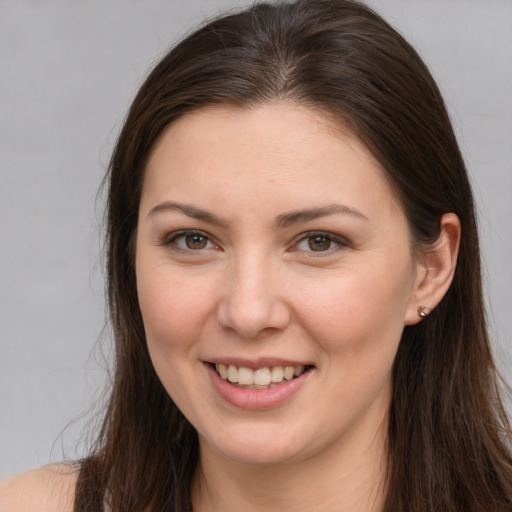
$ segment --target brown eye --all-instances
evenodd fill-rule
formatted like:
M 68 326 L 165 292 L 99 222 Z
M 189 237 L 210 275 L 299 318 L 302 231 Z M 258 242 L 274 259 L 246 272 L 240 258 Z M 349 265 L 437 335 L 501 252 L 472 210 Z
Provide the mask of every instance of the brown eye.
M 198 231 L 190 231 L 188 232 L 179 232 L 167 240 L 164 240 L 162 244 L 168 248 L 183 252 L 197 252 L 205 250 L 206 251 L 217 248 L 208 235 Z
M 195 234 L 193 235 L 187 235 L 183 238 L 185 238 L 185 243 L 187 248 L 193 250 L 198 250 L 203 249 L 207 246 L 208 242 L 208 238 L 200 235 Z
M 325 236 L 316 236 L 308 238 L 308 245 L 311 250 L 316 252 L 329 250 L 331 248 L 332 240 Z

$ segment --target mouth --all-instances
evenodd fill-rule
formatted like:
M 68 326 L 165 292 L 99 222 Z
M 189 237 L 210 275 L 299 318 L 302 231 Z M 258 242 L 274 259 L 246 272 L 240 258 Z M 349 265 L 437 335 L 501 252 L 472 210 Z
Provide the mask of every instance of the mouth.
M 236 387 L 244 389 L 261 389 L 259 390 L 271 389 L 283 383 L 296 379 L 314 367 L 310 365 L 284 366 L 267 366 L 255 369 L 231 364 L 217 363 L 209 363 L 219 376 Z

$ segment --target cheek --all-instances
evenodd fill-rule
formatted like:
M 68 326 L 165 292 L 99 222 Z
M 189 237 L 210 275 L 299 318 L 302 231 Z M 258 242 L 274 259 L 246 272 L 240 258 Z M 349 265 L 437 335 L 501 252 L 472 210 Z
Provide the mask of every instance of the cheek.
M 411 281 L 408 275 L 396 272 L 392 273 L 381 272 L 377 269 L 370 268 L 360 272 L 354 272 L 341 276 L 334 276 L 325 280 L 308 283 L 302 290 L 302 300 L 297 302 L 297 308 L 304 327 L 323 349 L 334 355 L 343 356 L 344 364 L 353 364 L 358 357 L 365 357 L 368 362 L 375 361 L 377 365 L 380 358 L 393 359 L 404 327 L 404 319 L 409 298 Z
M 189 277 L 183 279 L 183 272 L 170 272 L 167 265 L 145 267 L 141 265 L 137 274 L 138 297 L 144 324 L 149 353 L 155 370 L 161 382 L 174 401 L 183 412 L 188 411 L 191 386 L 183 386 L 184 382 L 192 383 L 196 381 L 194 374 L 198 363 L 199 339 L 210 317 L 212 292 L 204 279 Z
M 150 351 L 173 352 L 192 348 L 212 309 L 212 286 L 200 276 L 189 275 L 186 280 L 177 272 L 169 272 L 164 265 L 160 266 L 144 267 L 142 261 L 137 274 L 138 296 L 148 343 Z

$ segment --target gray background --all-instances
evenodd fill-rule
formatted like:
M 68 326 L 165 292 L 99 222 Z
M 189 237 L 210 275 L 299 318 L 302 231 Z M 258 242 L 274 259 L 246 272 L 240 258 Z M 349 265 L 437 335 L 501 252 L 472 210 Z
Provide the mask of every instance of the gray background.
M 109 333 L 102 334 L 104 308 L 100 253 L 101 200 L 96 201 L 96 193 L 128 104 L 149 67 L 169 45 L 207 15 L 244 3 L 233 0 L 102 0 L 3 0 L 0 4 L 0 477 L 55 460 L 80 455 L 75 449 L 91 403 L 105 376 L 102 352 L 98 340 L 108 345 Z M 486 291 L 490 298 L 492 333 L 498 359 L 507 378 L 512 381 L 512 323 L 509 295 L 512 290 L 512 200 L 512 0 L 374 0 L 368 2 L 399 28 L 421 53 L 442 88 L 468 163 L 479 207 L 487 275 Z

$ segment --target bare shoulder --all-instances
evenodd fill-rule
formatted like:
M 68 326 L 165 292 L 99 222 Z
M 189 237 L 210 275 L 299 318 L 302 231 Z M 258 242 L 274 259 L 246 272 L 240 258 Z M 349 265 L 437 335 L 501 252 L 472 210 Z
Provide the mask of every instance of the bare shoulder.
M 68 464 L 58 464 L 50 465 L 9 478 L 0 483 L 0 512 L 73 512 L 74 493 L 79 470 L 77 464 Z

